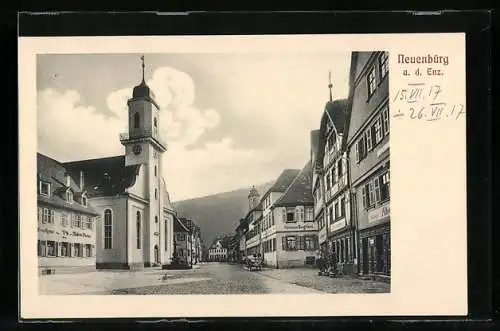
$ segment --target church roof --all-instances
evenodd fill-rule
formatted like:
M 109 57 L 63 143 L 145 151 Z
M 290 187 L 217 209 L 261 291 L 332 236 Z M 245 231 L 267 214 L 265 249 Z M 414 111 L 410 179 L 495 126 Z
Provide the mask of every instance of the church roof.
M 47 156 L 37 152 L 37 168 L 38 180 L 45 182 L 50 184 L 50 192 L 49 196 L 45 196 L 38 194 L 37 201 L 40 203 L 74 211 L 76 211 L 93 215 L 99 215 L 88 203 L 87 206 L 81 204 L 79 200 L 68 203 L 65 196 L 67 190 L 70 189 L 74 192 L 74 197 L 81 197 L 82 192 L 76 182 L 71 178 L 69 187 L 66 186 L 66 175 L 68 172 L 64 165 L 57 161 Z
M 85 189 L 89 197 L 110 196 L 124 194 L 126 189 L 134 185 L 135 181 L 140 169 L 140 165 L 125 166 L 125 156 L 116 156 L 111 157 L 69 162 L 63 164 L 76 179 L 79 175 L 80 171 L 84 171 L 84 179 Z
M 308 205 L 313 204 L 314 200 L 312 194 L 312 162 L 308 161 L 304 168 L 300 172 L 289 186 L 285 192 L 276 202 L 273 206 L 287 206 L 304 205 Z

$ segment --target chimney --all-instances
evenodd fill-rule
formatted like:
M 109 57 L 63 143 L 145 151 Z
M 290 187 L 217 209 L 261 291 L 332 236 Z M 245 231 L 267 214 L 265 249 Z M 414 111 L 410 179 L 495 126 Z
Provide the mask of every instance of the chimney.
M 66 173 L 66 186 L 69 187 L 70 187 L 71 183 L 71 178 L 69 174 L 70 173 Z
M 80 186 L 80 190 L 84 191 L 83 190 L 84 186 L 84 173 L 82 169 L 80 172 L 80 183 L 79 181 Z

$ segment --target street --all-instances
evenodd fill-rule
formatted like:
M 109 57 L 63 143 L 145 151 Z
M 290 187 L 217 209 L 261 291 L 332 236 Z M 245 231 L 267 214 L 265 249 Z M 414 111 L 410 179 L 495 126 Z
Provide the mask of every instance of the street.
M 248 271 L 241 266 L 224 263 L 209 263 L 196 265 L 194 269 L 188 270 L 174 270 L 146 269 L 142 271 L 131 272 L 125 271 L 94 271 L 82 273 L 60 274 L 39 277 L 39 286 L 40 294 L 92 294 L 96 295 L 117 294 L 132 294 L 136 295 L 161 294 L 193 294 L 197 295 L 206 294 L 235 294 L 296 293 L 386 293 L 390 291 L 390 285 L 385 283 L 349 278 L 337 279 L 317 275 L 317 269 L 264 269 L 260 271 Z

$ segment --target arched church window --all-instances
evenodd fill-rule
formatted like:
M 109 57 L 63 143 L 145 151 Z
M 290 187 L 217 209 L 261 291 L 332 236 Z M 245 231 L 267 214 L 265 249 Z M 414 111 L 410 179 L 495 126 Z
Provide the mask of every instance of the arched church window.
M 139 128 L 140 126 L 140 115 L 137 111 L 134 115 L 134 128 Z
M 104 213 L 104 249 L 111 249 L 112 247 L 112 212 L 110 209 L 106 209 Z
M 155 165 L 154 170 L 154 174 L 156 178 L 157 175 L 157 166 Z
M 138 210 L 137 212 L 136 217 L 136 233 L 137 239 L 136 237 L 137 243 L 137 249 L 141 249 L 141 214 Z
M 157 128 L 158 127 L 157 123 L 157 119 L 155 116 L 154 121 L 154 127 Z

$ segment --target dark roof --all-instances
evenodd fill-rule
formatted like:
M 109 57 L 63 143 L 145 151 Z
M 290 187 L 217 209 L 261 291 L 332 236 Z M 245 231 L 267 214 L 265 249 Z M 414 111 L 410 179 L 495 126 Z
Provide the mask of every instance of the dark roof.
M 312 162 L 308 161 L 306 165 L 293 181 L 282 196 L 277 200 L 274 206 L 283 206 L 306 205 L 313 204 L 312 187 Z
M 294 179 L 300 172 L 300 170 L 298 169 L 285 169 L 280 175 L 269 190 L 267 191 L 270 192 L 283 192 L 287 189 Z
M 59 162 L 43 154 L 37 153 L 37 168 L 38 180 L 46 182 L 50 184 L 50 196 L 48 197 L 38 194 L 37 201 L 42 204 L 49 205 L 61 208 L 93 215 L 99 215 L 89 204 L 83 207 L 78 198 L 81 197 L 84 191 L 80 190 L 79 185 L 71 178 L 69 187 L 66 186 L 66 175 L 68 172 L 66 168 Z M 68 189 L 69 189 L 73 192 L 73 196 L 77 199 L 71 203 L 68 203 L 65 196 Z
M 334 125 L 337 133 L 343 133 L 345 125 L 346 113 L 347 99 L 339 99 L 341 100 L 330 101 L 326 103 L 325 110 L 325 114 L 330 118 Z
M 111 157 L 69 162 L 63 164 L 68 170 L 73 178 L 79 178 L 80 171 L 84 171 L 84 182 L 86 191 L 90 197 L 119 195 L 125 193 L 126 189 L 134 185 L 141 165 L 125 166 L 125 156 L 116 156 Z
M 189 232 L 189 230 L 182 220 L 179 217 L 175 216 L 174 217 L 174 232 Z

